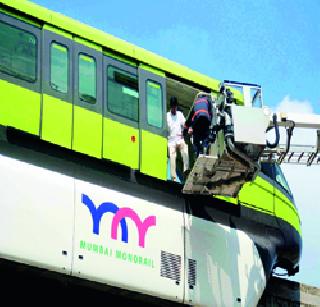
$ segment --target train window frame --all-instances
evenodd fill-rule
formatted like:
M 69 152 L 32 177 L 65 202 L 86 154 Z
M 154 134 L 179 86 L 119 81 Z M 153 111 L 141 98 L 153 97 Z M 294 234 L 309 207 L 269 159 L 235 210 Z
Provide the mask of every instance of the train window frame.
M 68 46 L 59 42 L 52 40 L 50 44 L 50 54 L 49 61 L 50 63 L 49 82 L 51 89 L 59 93 L 64 94 L 68 94 L 69 90 L 70 92 L 69 86 L 70 68 L 70 50 Z M 57 46 L 65 48 L 65 49 L 67 53 L 67 68 L 66 75 L 67 73 L 66 87 L 66 91 L 61 91 L 57 88 L 53 86 L 52 79 L 52 50 L 53 44 L 57 45 Z
M 111 64 L 108 64 L 104 72 L 106 77 L 106 84 L 105 84 L 107 91 L 105 101 L 107 108 L 107 110 L 111 113 L 134 122 L 139 122 L 139 107 L 140 109 L 139 103 L 140 99 L 139 86 L 139 80 L 138 75 L 133 73 L 129 71 Z M 136 107 L 136 117 L 137 118 L 128 116 L 120 112 L 118 112 L 111 108 L 110 99 L 110 87 L 109 70 L 110 68 L 115 70 L 121 73 L 122 72 L 126 74 L 134 77 L 137 84 L 137 90 L 136 90 L 138 97 L 136 97 L 137 99 L 135 107 Z M 116 83 L 120 85 L 122 84 L 120 83 Z M 122 86 L 126 86 L 123 83 Z
M 12 71 L 10 72 L 6 70 L 4 70 L 0 68 L 0 72 L 13 78 L 19 80 L 26 82 L 30 84 L 35 84 L 37 83 L 39 78 L 38 65 L 40 53 L 39 52 L 39 41 L 38 36 L 34 33 L 33 33 L 22 27 L 19 27 L 4 20 L 0 19 L 0 24 L 2 24 L 10 28 L 20 31 L 22 33 L 30 35 L 34 40 L 34 78 L 31 78 L 25 77 L 17 72 L 18 71 Z
M 97 67 L 98 65 L 97 60 L 95 57 L 84 52 L 79 52 L 78 55 L 78 96 L 81 101 L 87 103 L 91 105 L 95 105 L 97 102 L 97 96 L 98 83 L 97 85 L 98 80 L 97 71 Z M 81 92 L 81 83 L 80 81 L 82 76 L 81 71 L 82 73 L 80 63 L 81 57 L 85 57 L 89 59 L 92 59 L 95 65 L 94 68 L 95 68 L 94 79 L 95 93 L 95 97 L 93 96 L 88 95 L 88 97 L 95 99 L 92 102 L 87 99 L 83 98 Z M 85 94 L 87 93 L 82 93 Z
M 162 129 L 164 125 L 163 105 L 163 101 L 164 97 L 163 93 L 162 84 L 158 82 L 151 79 L 147 79 L 145 84 L 146 98 L 146 106 L 147 124 L 150 126 L 160 129 Z M 156 113 L 161 115 L 161 122 L 160 120 L 161 125 L 160 126 L 151 122 L 150 121 L 150 114 L 149 93 L 148 88 L 149 90 L 149 84 L 153 84 L 152 87 L 158 86 L 156 87 L 160 88 L 160 91 L 161 97 L 159 106 L 160 106 L 159 110 Z

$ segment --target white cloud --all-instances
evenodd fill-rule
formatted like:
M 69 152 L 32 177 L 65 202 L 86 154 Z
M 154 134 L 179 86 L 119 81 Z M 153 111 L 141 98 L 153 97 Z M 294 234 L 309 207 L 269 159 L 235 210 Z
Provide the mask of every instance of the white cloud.
M 312 104 L 307 100 L 301 100 L 293 99 L 287 94 L 278 105 L 276 108 L 276 112 L 282 112 L 302 114 L 314 114 Z M 294 128 L 293 135 L 291 141 L 292 146 L 296 144 L 303 145 L 316 145 L 316 131 L 309 129 L 302 129 Z M 286 137 L 284 127 L 280 131 L 280 144 L 285 144 Z
M 276 108 L 277 113 L 278 112 L 286 112 L 301 113 L 305 114 L 307 113 L 312 114 L 313 110 L 312 106 L 310 102 L 306 100 L 302 100 L 302 101 L 294 99 L 291 99 L 289 95 L 286 95 Z

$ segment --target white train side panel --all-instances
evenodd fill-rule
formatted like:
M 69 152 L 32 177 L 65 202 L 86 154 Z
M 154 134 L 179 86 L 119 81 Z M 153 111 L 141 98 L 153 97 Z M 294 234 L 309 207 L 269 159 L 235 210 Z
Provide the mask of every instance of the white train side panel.
M 67 273 L 71 273 L 72 255 L 72 237 L 74 226 L 74 180 L 67 176 L 38 167 L 10 158 L 4 156 L 0 156 L 0 171 L 2 175 L 0 178 L 1 198 L 0 203 L 1 208 L 0 223 L 0 253 L 1 257 L 28 263 L 32 264 L 36 266 L 45 267 L 60 272 Z
M 3 175 L 0 179 L 1 194 L 0 205 L 0 257 L 92 280 L 162 298 L 204 306 L 254 306 L 261 295 L 265 284 L 262 264 L 255 246 L 246 234 L 240 231 L 198 218 L 184 212 L 184 199 L 129 182 L 121 181 L 113 176 L 88 169 L 93 179 L 99 178 L 100 185 L 91 183 L 86 179 L 81 180 L 0 154 L 0 170 Z
M 185 300 L 195 305 L 208 306 L 256 306 L 262 294 L 266 284 L 266 279 L 264 273 L 263 266 L 257 250 L 254 244 L 247 234 L 242 231 L 227 227 L 220 224 L 202 220 L 189 214 L 186 223 L 186 264 L 189 263 L 186 270 L 189 282 L 186 283 Z M 193 275 L 193 265 L 197 268 L 195 278 Z M 194 263 L 190 267 L 190 262 Z

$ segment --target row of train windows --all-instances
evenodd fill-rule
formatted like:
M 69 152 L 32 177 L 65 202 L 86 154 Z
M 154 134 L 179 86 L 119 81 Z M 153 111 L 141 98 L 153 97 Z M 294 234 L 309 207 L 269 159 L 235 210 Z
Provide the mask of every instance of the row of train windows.
M 38 43 L 37 39 L 33 34 L 0 21 L 0 70 L 4 73 L 8 74 L 20 79 L 33 83 L 37 81 L 37 57 Z M 139 100 L 138 77 L 131 73 L 113 66 L 109 65 L 106 70 L 107 102 L 107 107 L 110 112 L 137 122 L 139 119 Z M 52 42 L 50 46 L 50 85 L 53 90 L 65 94 L 69 92 L 69 71 L 70 63 L 69 51 L 67 47 L 57 42 Z M 83 53 L 79 53 L 78 57 L 79 77 L 79 98 L 83 101 L 90 104 L 95 104 L 97 99 L 97 66 L 95 58 L 87 55 Z M 146 84 L 147 118 L 148 124 L 156 127 L 161 128 L 163 124 L 162 111 L 162 92 L 161 85 L 149 79 Z

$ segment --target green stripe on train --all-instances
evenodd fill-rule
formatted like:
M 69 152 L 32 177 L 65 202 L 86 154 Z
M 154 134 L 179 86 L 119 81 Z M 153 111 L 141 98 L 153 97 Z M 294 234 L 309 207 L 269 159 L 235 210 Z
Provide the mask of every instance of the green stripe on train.
M 44 30 L 47 30 L 55 33 L 69 39 L 72 39 L 72 35 L 69 33 L 67 33 L 67 32 L 60 29 L 58 29 L 49 25 L 45 24 L 43 27 Z
M 226 202 L 234 205 L 238 205 L 239 204 L 238 200 L 238 197 L 234 198 L 234 197 L 227 196 L 217 195 L 213 195 L 214 198 L 222 200 Z
M 31 20 L 26 17 L 25 16 L 20 14 L 20 15 L 16 13 L 6 10 L 0 7 L 0 12 L 12 17 L 13 17 L 24 22 L 31 24 L 39 28 L 41 28 L 41 24 L 38 22 L 34 20 Z
M 45 140 L 67 148 L 71 149 L 72 131 L 72 104 L 68 102 L 65 102 L 57 98 L 44 94 L 43 97 L 42 127 L 41 138 Z
M 258 175 L 253 182 L 249 182 L 245 183 L 239 194 L 239 201 L 245 206 L 253 208 L 258 211 L 264 212 L 273 215 L 274 213 L 273 206 L 274 198 L 273 200 L 274 190 L 274 186 L 270 183 Z
M 141 172 L 159 179 L 166 180 L 167 178 L 167 138 L 159 135 L 154 134 L 148 131 L 142 130 L 141 133 L 141 151 L 140 168 Z
M 242 205 L 261 212 L 272 215 L 283 220 L 288 223 L 295 228 L 301 236 L 301 228 L 299 216 L 296 208 L 292 202 L 278 189 L 258 175 L 257 178 L 252 182 L 246 183 L 241 190 L 239 194 L 239 200 Z
M 279 190 L 275 189 L 275 216 L 287 222 L 295 228 L 301 236 L 301 228 L 300 219 L 296 208 L 292 202 L 282 193 Z
M 103 136 L 103 158 L 109 159 L 115 162 L 117 162 L 134 169 L 139 169 L 139 131 L 138 129 L 104 117 L 103 127 L 104 131 Z
M 90 156 L 100 158 L 102 157 L 102 115 L 98 113 L 94 112 L 78 106 L 74 106 L 74 119 L 73 136 L 73 140 L 72 149 Z
M 38 93 L 22 87 L 8 82 L 0 79 L 0 125 L 10 126 L 27 132 L 35 135 L 39 135 L 40 115 L 40 94 Z
M 74 37 L 74 41 L 80 44 L 87 46 L 89 48 L 94 49 L 100 52 L 102 52 L 102 47 L 94 43 L 88 41 L 82 38 Z
M 159 76 L 164 78 L 166 77 L 164 72 L 157 69 L 149 66 L 150 65 L 140 64 L 139 67 L 140 68 L 153 73 Z

